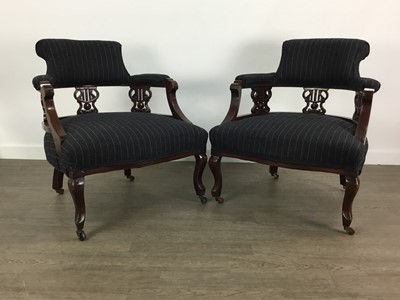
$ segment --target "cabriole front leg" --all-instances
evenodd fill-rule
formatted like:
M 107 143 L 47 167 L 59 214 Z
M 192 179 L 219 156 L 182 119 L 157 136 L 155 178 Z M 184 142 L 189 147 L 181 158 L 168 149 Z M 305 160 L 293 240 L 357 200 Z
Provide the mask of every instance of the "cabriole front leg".
M 76 232 L 78 237 L 80 241 L 84 241 L 86 239 L 86 235 L 83 229 L 85 221 L 86 214 L 85 210 L 84 189 L 84 176 L 80 177 L 73 177 L 69 178 L 68 183 L 69 190 L 73 199 L 75 207 L 75 222 L 77 230 Z
M 209 166 L 214 177 L 214 185 L 211 191 L 212 196 L 214 197 L 217 202 L 222 203 L 224 202 L 224 199 L 220 197 L 221 193 L 222 185 L 221 161 L 221 157 L 219 156 L 214 156 L 214 155 L 210 157 L 209 162 Z
M 352 204 L 355 197 L 358 191 L 360 182 L 358 176 L 346 176 L 345 179 L 346 179 L 345 186 L 345 193 L 342 208 L 342 221 L 344 229 L 349 235 L 353 235 L 355 233 L 354 229 L 350 226 L 353 218 L 352 213 Z
M 202 177 L 207 161 L 207 156 L 204 154 L 198 154 L 194 156 L 196 160 L 195 168 L 193 176 L 193 182 L 196 193 L 199 197 L 201 201 L 203 204 L 207 202 L 207 198 L 204 196 L 205 192 L 205 187 L 202 181 Z

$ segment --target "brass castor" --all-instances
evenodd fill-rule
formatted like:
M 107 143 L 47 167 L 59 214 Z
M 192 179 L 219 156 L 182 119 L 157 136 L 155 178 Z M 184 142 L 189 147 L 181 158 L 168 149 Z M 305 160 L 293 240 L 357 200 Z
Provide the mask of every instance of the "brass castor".
M 64 189 L 62 187 L 61 189 L 57 189 L 55 190 L 56 192 L 57 193 L 61 195 L 64 193 Z
M 278 179 L 279 178 L 279 174 L 278 173 L 274 173 L 270 175 L 274 177 L 274 179 Z
M 200 199 L 202 204 L 203 204 L 207 203 L 208 199 L 204 196 L 203 195 L 199 196 Z
M 218 196 L 219 197 L 215 197 L 215 200 L 219 203 L 223 203 L 224 201 L 224 199 L 223 198 Z
M 348 235 L 354 235 L 355 231 L 352 227 L 348 226 L 349 227 L 344 227 L 344 229 Z
M 130 176 L 126 176 L 128 180 L 129 179 L 130 181 L 134 181 L 135 179 L 136 178 L 132 175 L 128 175 Z
M 76 233 L 78 237 L 79 240 L 81 241 L 85 241 L 86 239 L 86 235 L 84 231 L 83 230 L 79 232 L 77 231 Z

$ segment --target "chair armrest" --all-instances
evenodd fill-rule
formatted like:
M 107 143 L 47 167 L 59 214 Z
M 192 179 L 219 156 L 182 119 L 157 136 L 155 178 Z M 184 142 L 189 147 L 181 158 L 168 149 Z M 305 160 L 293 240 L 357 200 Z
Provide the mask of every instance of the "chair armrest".
M 165 85 L 166 89 L 166 94 L 169 107 L 174 118 L 181 120 L 189 124 L 192 124 L 188 118 L 186 117 L 180 108 L 177 101 L 176 96 L 176 92 L 178 88 L 178 85 L 176 81 L 170 78 L 169 77 L 166 81 Z
M 41 87 L 41 83 L 44 82 L 48 82 L 46 83 L 50 84 L 52 83 L 52 79 L 51 76 L 47 75 L 37 75 L 39 76 L 34 77 L 32 81 L 32 83 L 35 89 L 39 91 L 40 91 Z
M 367 90 L 362 92 L 361 97 L 361 101 L 360 114 L 359 116 L 356 130 L 355 137 L 363 143 L 365 143 L 368 126 L 370 117 L 371 108 L 373 96 L 374 91 L 370 90 Z
M 230 106 L 226 115 L 223 121 L 222 120 L 222 124 L 233 120 L 237 117 L 240 105 L 241 99 L 242 84 L 240 80 L 236 80 L 230 85 L 231 97 L 231 101 Z
M 275 84 L 276 80 L 276 74 L 274 73 L 259 73 L 257 74 L 243 74 L 236 77 L 235 80 L 240 80 L 242 88 L 250 88 L 260 86 L 264 86 L 268 85 L 272 86 Z
M 166 81 L 169 77 L 168 75 L 160 74 L 141 74 L 137 75 L 132 75 L 130 78 L 130 85 L 143 85 L 153 87 L 165 87 L 166 85 Z
M 50 128 L 50 132 L 53 138 L 56 150 L 57 155 L 61 157 L 61 145 L 62 141 L 66 139 L 67 135 L 61 123 L 57 114 L 53 98 L 54 98 L 54 90 L 52 86 L 49 82 L 42 82 L 40 86 L 41 100 L 45 116 L 44 122 L 44 126 L 48 127 Z
M 370 89 L 374 90 L 374 92 L 376 92 L 380 89 L 381 85 L 380 82 L 374 79 L 370 78 L 361 78 L 363 90 Z

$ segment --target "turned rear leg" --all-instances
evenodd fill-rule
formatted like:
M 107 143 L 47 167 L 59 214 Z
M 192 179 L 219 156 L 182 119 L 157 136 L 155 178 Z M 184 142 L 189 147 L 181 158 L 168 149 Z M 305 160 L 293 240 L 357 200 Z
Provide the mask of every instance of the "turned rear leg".
M 53 174 L 53 178 L 52 187 L 58 194 L 62 194 L 64 193 L 63 184 L 63 176 L 64 174 L 55 168 L 54 169 Z
M 342 222 L 344 229 L 349 235 L 353 235 L 355 233 L 354 229 L 350 226 L 353 218 L 352 213 L 352 204 L 355 197 L 358 191 L 360 183 L 358 176 L 346 176 L 345 179 L 346 179 L 345 186 L 345 193 L 343 201 L 342 210 Z
M 269 171 L 272 177 L 273 175 L 274 179 L 278 179 L 279 177 L 278 171 L 278 167 L 276 166 L 271 166 L 273 165 L 269 166 Z
M 125 169 L 124 172 L 124 174 L 126 177 L 127 178 L 131 181 L 134 181 L 135 177 L 132 175 L 131 174 L 131 169 Z
M 345 190 L 346 186 L 346 176 L 344 175 L 340 175 L 340 183 L 343 187 Z
M 205 187 L 202 181 L 202 177 L 207 161 L 207 156 L 204 154 L 199 154 L 195 155 L 196 162 L 194 171 L 193 176 L 193 182 L 196 193 L 199 197 L 201 201 L 203 204 L 207 202 L 207 198 L 204 196 L 205 192 Z
M 221 161 L 221 157 L 219 156 L 213 156 L 215 155 L 211 156 L 208 163 L 212 173 L 214 177 L 214 185 L 211 191 L 212 196 L 214 197 L 217 202 L 222 203 L 224 202 L 224 199 L 220 197 L 221 193 L 222 185 Z
M 76 233 L 80 241 L 84 241 L 86 239 L 86 235 L 83 229 L 85 221 L 85 215 L 86 215 L 85 211 L 84 188 L 84 181 L 85 181 L 83 176 L 79 177 L 69 178 L 68 183 L 69 190 L 73 199 L 75 207 L 75 224 L 77 229 Z

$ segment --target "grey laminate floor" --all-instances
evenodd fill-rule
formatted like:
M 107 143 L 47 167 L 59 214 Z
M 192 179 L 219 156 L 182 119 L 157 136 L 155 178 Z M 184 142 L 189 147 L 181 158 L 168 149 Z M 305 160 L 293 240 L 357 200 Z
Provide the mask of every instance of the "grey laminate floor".
M 53 192 L 50 187 L 52 171 L 46 161 L 0 160 L 0 299 L 208 299 L 400 299 L 400 166 L 367 166 L 361 177 L 361 187 L 353 207 L 355 236 L 348 236 L 342 232 L 340 212 L 343 192 L 337 175 L 280 169 L 280 179 L 275 180 L 267 174 L 266 167 L 254 164 L 223 163 L 224 180 L 223 195 L 226 201 L 222 206 L 210 198 L 206 205 L 201 205 L 192 188 L 191 174 L 193 165 L 188 162 L 169 163 L 135 170 L 136 182 L 126 181 L 121 171 L 89 176 L 86 183 L 87 219 L 85 227 L 89 240 L 79 243 L 74 232 L 72 201 L 68 192 L 61 196 Z M 211 185 L 211 173 L 206 169 L 205 182 L 209 192 Z

